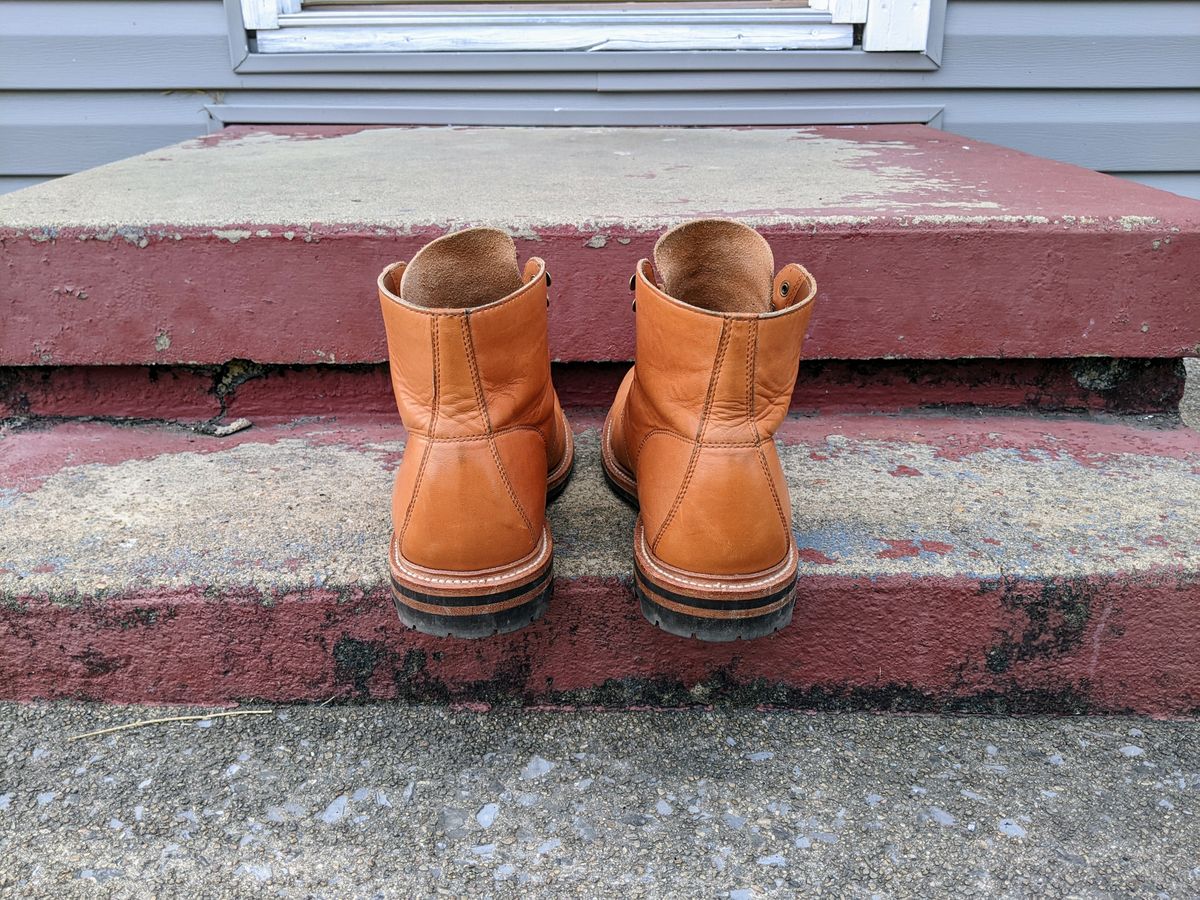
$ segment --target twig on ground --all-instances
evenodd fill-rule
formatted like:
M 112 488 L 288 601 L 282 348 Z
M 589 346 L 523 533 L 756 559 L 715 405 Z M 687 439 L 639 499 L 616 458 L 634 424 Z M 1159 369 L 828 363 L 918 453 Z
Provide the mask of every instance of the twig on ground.
M 194 721 L 227 717 L 253 715 L 265 715 L 274 713 L 274 709 L 260 709 L 256 710 L 237 710 L 202 714 L 175 716 L 143 720 L 75 735 L 69 737 L 67 741 L 73 741 L 141 727 L 156 724 L 186 721 Z

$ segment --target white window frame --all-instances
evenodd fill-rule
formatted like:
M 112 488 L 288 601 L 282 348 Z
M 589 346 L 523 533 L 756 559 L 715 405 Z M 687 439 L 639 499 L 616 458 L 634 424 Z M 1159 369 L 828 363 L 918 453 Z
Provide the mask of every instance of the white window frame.
M 392 10 L 358 8 L 303 10 L 300 0 L 236 0 L 244 30 L 253 33 L 253 52 L 262 56 L 343 54 L 544 52 L 809 51 L 853 51 L 855 26 L 862 26 L 862 52 L 926 52 L 930 40 L 931 0 L 811 0 L 808 8 L 693 7 L 604 10 L 567 5 L 519 10 L 491 8 L 445 10 L 431 5 Z
M 359 46 L 317 48 L 316 43 L 289 45 L 285 52 L 262 52 L 259 47 L 266 33 L 314 27 L 336 29 L 331 15 L 322 26 L 304 19 L 299 0 L 224 0 L 229 27 L 231 61 L 236 72 L 251 78 L 280 73 L 337 74 L 368 73 L 377 78 L 387 73 L 492 72 L 781 71 L 936 70 L 940 64 L 946 0 L 810 0 L 807 22 L 784 23 L 795 31 L 797 24 L 818 36 L 805 46 L 792 46 L 787 41 L 804 41 L 793 33 L 784 40 L 760 40 L 761 49 L 746 41 L 734 49 L 714 43 L 699 43 L 696 30 L 674 33 L 675 43 L 654 45 L 643 40 L 597 41 L 595 24 L 571 17 L 597 14 L 563 7 L 550 8 L 559 21 L 533 26 L 526 20 L 515 30 L 526 32 L 506 50 L 473 48 L 465 32 L 472 27 L 467 18 L 436 22 L 437 8 L 405 14 L 425 17 L 430 26 L 444 27 L 445 50 L 387 46 L 364 52 L 366 42 L 358 38 Z M 560 39 L 570 46 L 569 28 L 581 25 L 589 36 L 577 49 L 559 49 L 551 43 L 532 50 L 529 33 L 544 27 L 558 30 Z M 846 48 L 832 49 L 834 42 L 845 45 L 848 25 L 862 41 Z M 272 34 L 265 42 L 279 49 L 292 39 Z M 747 15 L 747 10 L 730 8 L 725 15 Z M 761 17 L 752 24 L 777 28 Z M 728 35 L 728 21 L 718 25 Z
M 866 52 L 925 52 L 930 39 L 931 0 L 808 0 L 811 7 L 830 11 L 833 24 L 863 24 L 862 49 Z
M 243 16 L 250 8 L 256 27 L 256 48 L 260 53 L 443 52 L 581 51 L 585 52 L 709 50 L 844 50 L 853 47 L 853 24 L 833 22 L 829 11 L 806 8 L 687 8 L 629 8 L 608 11 L 569 5 L 540 4 L 522 9 L 499 8 L 477 3 L 476 8 L 448 10 L 429 5 L 392 10 L 346 8 L 338 10 L 291 10 L 296 0 L 274 0 L 280 10 L 262 10 L 273 0 L 243 0 Z

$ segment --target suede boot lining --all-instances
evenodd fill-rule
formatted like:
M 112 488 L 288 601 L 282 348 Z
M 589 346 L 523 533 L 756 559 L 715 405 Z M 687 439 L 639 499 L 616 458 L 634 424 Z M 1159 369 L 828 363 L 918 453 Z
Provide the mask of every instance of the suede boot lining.
M 732 220 L 708 219 L 686 223 L 669 231 L 660 238 L 654 249 L 654 267 L 661 281 L 660 286 L 665 293 L 687 304 L 715 312 L 771 313 L 774 282 L 774 258 L 767 241 L 752 228 Z
M 490 304 L 520 289 L 523 284 L 514 242 L 510 236 L 499 230 L 487 228 L 475 228 L 447 235 L 428 244 L 409 262 L 401 279 L 399 295 L 404 301 L 415 306 L 436 309 L 468 309 Z

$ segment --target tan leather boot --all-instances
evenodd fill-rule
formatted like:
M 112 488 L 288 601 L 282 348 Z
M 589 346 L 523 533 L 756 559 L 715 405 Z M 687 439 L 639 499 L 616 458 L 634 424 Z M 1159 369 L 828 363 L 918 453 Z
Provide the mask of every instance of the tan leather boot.
M 393 390 L 409 437 L 393 489 L 393 532 L 390 559 L 393 593 L 401 620 L 412 628 L 438 636 L 481 637 L 514 630 L 538 618 L 547 609 L 552 583 L 553 542 L 545 519 L 545 503 L 564 488 L 573 465 L 573 439 L 551 383 L 547 331 L 547 273 L 542 259 L 532 258 L 520 270 L 513 240 L 498 230 L 478 228 L 447 235 L 425 246 L 407 265 L 399 262 L 382 271 L 378 283 L 388 342 Z
M 602 439 L 602 461 L 609 482 L 620 495 L 641 509 L 634 532 L 635 583 L 645 617 L 670 633 L 714 641 L 759 637 L 784 627 L 792 618 L 798 557 L 792 532 L 789 497 L 773 438 L 788 408 L 816 290 L 812 275 L 795 263 L 776 274 L 769 244 L 753 229 L 732 221 L 704 220 L 684 224 L 664 234 L 656 244 L 653 263 L 642 259 L 630 284 L 635 291 L 636 357 L 607 418 Z

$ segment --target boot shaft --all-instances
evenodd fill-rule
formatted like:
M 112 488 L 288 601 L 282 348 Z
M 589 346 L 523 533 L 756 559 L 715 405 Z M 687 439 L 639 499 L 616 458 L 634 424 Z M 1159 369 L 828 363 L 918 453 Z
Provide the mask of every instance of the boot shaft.
M 427 245 L 408 263 L 395 263 L 379 276 L 379 293 L 387 336 L 392 385 L 401 417 L 408 431 L 439 438 L 465 437 L 514 426 L 543 423 L 551 413 L 554 402 L 551 385 L 546 313 L 548 277 L 542 259 L 532 258 L 519 270 L 512 239 L 492 229 L 472 229 L 443 237 Z
M 815 294 L 815 282 L 800 265 L 788 265 L 775 275 L 773 256 L 764 238 L 742 224 L 716 220 L 690 223 L 665 234 L 656 247 L 654 265 L 643 259 L 635 273 L 637 352 L 634 368 L 624 381 L 606 425 L 604 444 L 613 474 L 636 486 L 645 557 L 682 571 L 732 579 L 795 565 L 787 489 L 772 438 L 788 408 Z M 686 595 L 686 575 L 674 590 Z M 747 591 L 757 590 L 758 580 L 751 578 Z
M 791 263 L 774 275 L 771 249 L 755 231 L 733 222 L 705 221 L 686 224 L 664 235 L 655 247 L 655 264 L 642 260 L 634 276 L 636 328 L 636 390 L 650 417 L 679 434 L 700 437 L 703 418 L 703 440 L 745 440 L 748 423 L 761 439 L 772 435 L 787 412 L 815 296 L 815 282 L 804 268 Z

